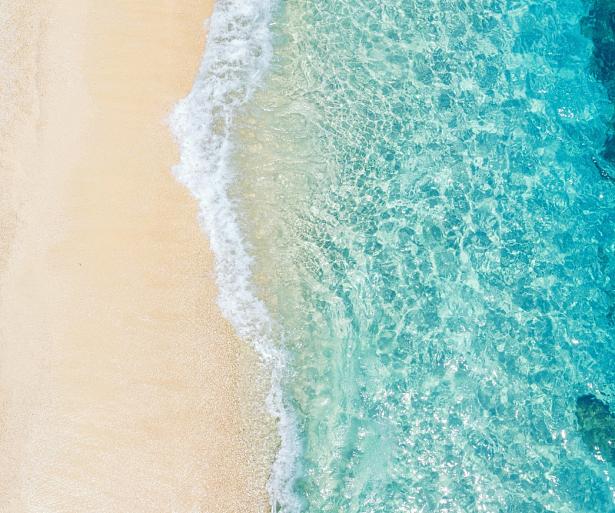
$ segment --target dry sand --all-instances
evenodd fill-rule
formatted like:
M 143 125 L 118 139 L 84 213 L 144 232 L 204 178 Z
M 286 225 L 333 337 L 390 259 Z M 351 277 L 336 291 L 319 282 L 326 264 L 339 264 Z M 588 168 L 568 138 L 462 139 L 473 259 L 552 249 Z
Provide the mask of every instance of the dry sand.
M 164 120 L 174 104 L 189 91 L 203 51 L 203 23 L 213 6 L 206 0 L 14 0 L 0 5 L 0 231 L 0 513 L 180 513 L 259 512 L 268 509 L 265 488 L 272 448 L 272 421 L 265 417 L 262 404 L 267 385 L 255 354 L 234 336 L 217 309 L 211 254 L 196 221 L 196 203 L 171 175 L 170 168 L 179 157 Z

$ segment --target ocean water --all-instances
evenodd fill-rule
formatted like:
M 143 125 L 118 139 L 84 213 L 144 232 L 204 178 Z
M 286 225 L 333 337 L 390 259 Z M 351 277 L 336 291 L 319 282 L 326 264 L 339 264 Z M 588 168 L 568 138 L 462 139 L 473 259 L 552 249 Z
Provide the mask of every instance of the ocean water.
M 614 141 L 615 5 L 611 0 L 320 0 L 248 1 L 218 0 L 203 68 L 192 94 L 178 109 L 173 122 L 184 150 L 177 174 L 202 201 L 202 217 L 217 257 L 222 310 L 271 363 L 274 378 L 270 409 L 280 420 L 281 448 L 269 482 L 273 510 L 286 512 L 531 513 L 615 513 L 615 225 Z

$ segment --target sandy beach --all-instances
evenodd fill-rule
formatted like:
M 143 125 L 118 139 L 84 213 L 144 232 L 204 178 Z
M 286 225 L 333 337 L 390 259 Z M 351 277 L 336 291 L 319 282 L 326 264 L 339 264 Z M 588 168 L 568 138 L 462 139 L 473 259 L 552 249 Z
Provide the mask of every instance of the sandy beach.
M 1 81 L 0 182 L 0 277 L 0 511 L 8 513 L 180 513 L 257 512 L 269 509 L 265 489 L 272 450 L 272 421 L 265 416 L 263 402 L 268 385 L 254 353 L 236 337 L 218 311 L 211 253 L 197 222 L 196 203 L 170 173 L 179 156 L 165 121 L 175 102 L 188 93 L 206 42 L 203 24 L 213 6 L 204 0 L 59 0 L 35 3 L 17 0 L 1 8 L 0 65 L 10 70 Z

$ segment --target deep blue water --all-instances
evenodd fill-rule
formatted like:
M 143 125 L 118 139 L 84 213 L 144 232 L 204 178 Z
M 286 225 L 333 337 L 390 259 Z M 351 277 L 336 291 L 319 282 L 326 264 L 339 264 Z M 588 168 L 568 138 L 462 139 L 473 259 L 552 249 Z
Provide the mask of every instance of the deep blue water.
M 478 513 L 611 513 L 615 512 L 615 459 L 608 455 L 609 439 L 598 448 L 579 422 L 578 398 L 591 393 L 601 405 L 615 404 L 615 236 L 615 184 L 603 175 L 613 172 L 608 153 L 613 123 L 613 93 L 615 2 L 570 0 L 284 0 L 273 18 L 274 54 L 268 78 L 237 120 L 234 162 L 240 177 L 235 193 L 256 264 L 255 284 L 269 307 L 292 359 L 285 392 L 297 415 L 302 451 L 296 466 L 295 490 L 305 512 Z M 601 420 L 607 437 L 615 418 L 606 413 Z

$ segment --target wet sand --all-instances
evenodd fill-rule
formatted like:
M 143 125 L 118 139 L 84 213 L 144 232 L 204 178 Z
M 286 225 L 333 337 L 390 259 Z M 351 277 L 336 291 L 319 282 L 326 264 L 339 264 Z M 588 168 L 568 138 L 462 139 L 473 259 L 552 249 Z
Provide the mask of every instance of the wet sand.
M 273 447 L 272 422 L 264 413 L 263 399 L 268 385 L 255 354 L 235 336 L 217 309 L 211 251 L 197 223 L 196 203 L 174 179 L 169 168 L 179 159 L 165 120 L 174 103 L 188 93 L 202 54 L 205 38 L 203 23 L 213 6 L 204 0 L 58 0 L 34 3 L 18 0 L 0 8 L 0 67 L 11 69 L 0 82 L 0 229 L 3 233 L 0 248 L 0 511 L 10 513 L 134 513 L 257 512 L 269 510 L 265 487 Z

